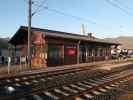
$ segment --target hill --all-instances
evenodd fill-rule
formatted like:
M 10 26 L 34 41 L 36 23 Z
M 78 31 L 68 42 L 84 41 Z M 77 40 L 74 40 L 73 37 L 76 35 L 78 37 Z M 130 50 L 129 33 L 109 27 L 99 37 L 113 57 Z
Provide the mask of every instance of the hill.
M 8 40 L 10 39 L 6 38 L 0 38 L 0 48 L 8 48 Z
M 130 36 L 119 36 L 121 37 L 113 38 L 107 38 L 103 39 L 111 42 L 114 41 L 112 42 L 117 42 L 122 44 L 122 48 L 125 48 L 130 49 L 128 48 L 132 49 L 131 48 L 133 49 L 133 37 L 132 36 L 128 37 Z

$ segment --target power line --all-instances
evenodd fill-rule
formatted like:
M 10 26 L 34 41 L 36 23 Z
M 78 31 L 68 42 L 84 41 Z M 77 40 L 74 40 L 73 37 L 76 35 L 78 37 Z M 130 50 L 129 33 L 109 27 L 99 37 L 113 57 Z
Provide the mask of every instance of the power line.
M 83 18 L 83 17 L 73 15 L 73 14 L 63 12 L 56 9 L 50 8 L 46 7 L 48 6 L 44 6 L 43 7 L 43 3 L 40 4 L 42 4 L 40 7 L 39 5 L 34 3 L 34 5 L 37 5 L 35 6 L 42 8 L 38 10 L 37 9 L 36 13 L 40 12 L 45 9 L 46 10 L 50 11 L 51 12 L 52 12 L 65 16 L 73 18 L 77 20 L 85 21 L 86 22 L 90 24 L 98 25 L 103 28 L 103 27 L 106 28 L 112 29 L 112 27 L 110 26 L 104 25 L 91 20 Z M 122 9 L 121 7 L 120 9 Z M 108 0 L 106 0 L 106 1 L 107 1 Z M 127 12 L 126 11 L 126 13 L 127 13 Z
M 120 5 L 124 7 L 126 9 L 131 11 L 132 13 L 132 9 L 118 0 L 115 0 L 113 1 Z
M 77 20 L 85 21 L 90 24 L 90 23 L 96 25 L 98 25 L 103 28 L 108 29 L 106 28 L 110 29 L 114 29 L 110 26 L 105 25 L 101 24 L 100 24 L 91 20 L 83 18 L 78 16 L 72 15 L 73 14 L 63 12 L 52 8 L 45 7 L 44 6 L 42 10 L 45 9 L 51 12 L 52 12 L 65 16 L 73 18 Z M 41 11 L 41 10 L 40 9 L 40 11 Z M 121 27 L 120 26 L 120 28 L 121 28 Z
M 90 20 L 77 16 L 73 15 L 69 13 L 69 14 L 58 10 L 51 8 L 46 7 L 48 6 L 43 6 L 43 3 L 40 4 L 42 5 L 34 4 L 34 5 L 38 6 L 40 9 L 41 7 L 43 8 L 39 10 L 38 8 L 38 11 L 37 9 L 35 13 L 36 13 L 40 12 L 45 9 L 46 10 L 57 13 L 61 15 L 62 15 L 74 18 L 75 19 L 80 20 L 84 21 L 82 20 L 90 22 L 92 24 L 98 24 L 95 22 Z M 45 2 L 46 0 L 43 1 Z
M 65 13 L 61 11 L 55 9 L 49 8 L 46 9 L 52 12 L 58 13 L 58 14 L 66 16 L 71 17 L 78 20 L 85 21 L 86 21 L 92 24 L 98 24 L 95 22 L 90 20 L 77 16 L 73 15 L 69 13 L 70 14 L 66 13 Z
M 42 8 L 39 12 L 43 10 L 44 9 L 49 11 L 52 12 L 65 16 L 70 17 L 77 20 L 84 21 L 85 21 L 90 24 L 91 23 L 92 24 L 99 25 L 103 27 L 106 27 L 107 29 L 107 26 L 100 24 L 97 23 L 97 22 L 87 19 L 86 19 L 82 17 L 78 16 L 68 13 L 63 12 L 56 9 L 50 8 L 49 8 L 46 6 L 42 7 Z
M 106 2 L 114 7 L 119 9 L 126 14 L 130 16 L 133 16 L 133 14 L 129 13 L 129 11 L 128 11 L 122 7 L 113 2 L 114 1 L 109 0 L 105 0 Z
M 47 0 L 44 0 L 41 2 L 40 3 L 32 14 L 33 17 L 36 13 L 38 13 L 40 8 L 43 7 L 43 6 L 46 1 Z M 33 4 L 34 4 L 34 3 L 33 2 Z M 37 5 L 37 4 L 36 3 L 36 5 Z

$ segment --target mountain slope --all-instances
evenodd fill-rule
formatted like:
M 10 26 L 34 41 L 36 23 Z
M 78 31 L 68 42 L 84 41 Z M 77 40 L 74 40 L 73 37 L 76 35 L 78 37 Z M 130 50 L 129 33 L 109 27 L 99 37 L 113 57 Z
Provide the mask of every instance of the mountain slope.
M 114 41 L 112 42 L 117 42 L 122 44 L 122 48 L 125 48 L 130 49 L 128 48 L 132 49 L 131 48 L 133 49 L 133 37 L 125 36 L 119 36 L 121 37 L 113 38 L 107 38 L 103 39 L 111 42 Z

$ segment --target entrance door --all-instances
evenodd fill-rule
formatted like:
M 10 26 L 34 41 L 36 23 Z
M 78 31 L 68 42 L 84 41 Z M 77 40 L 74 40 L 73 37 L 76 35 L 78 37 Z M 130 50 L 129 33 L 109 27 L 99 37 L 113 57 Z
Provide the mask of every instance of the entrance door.
M 61 45 L 49 44 L 48 47 L 48 59 L 47 63 L 48 61 L 48 66 L 57 66 L 62 65 L 63 61 L 62 63 L 63 59 L 62 61 L 62 55 L 63 57 L 61 50 L 62 50 L 62 46 Z
M 77 62 L 77 47 L 74 45 L 65 45 L 64 52 L 65 50 L 64 55 L 64 64 L 76 64 Z

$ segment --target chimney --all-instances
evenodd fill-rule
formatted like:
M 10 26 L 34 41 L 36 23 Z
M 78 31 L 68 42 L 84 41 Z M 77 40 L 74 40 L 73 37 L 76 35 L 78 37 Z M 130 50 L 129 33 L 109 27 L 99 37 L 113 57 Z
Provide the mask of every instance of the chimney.
M 93 38 L 92 33 L 88 33 L 88 36 L 91 40 Z
M 81 33 L 82 35 L 86 35 L 85 28 L 84 24 L 82 24 L 81 27 Z

